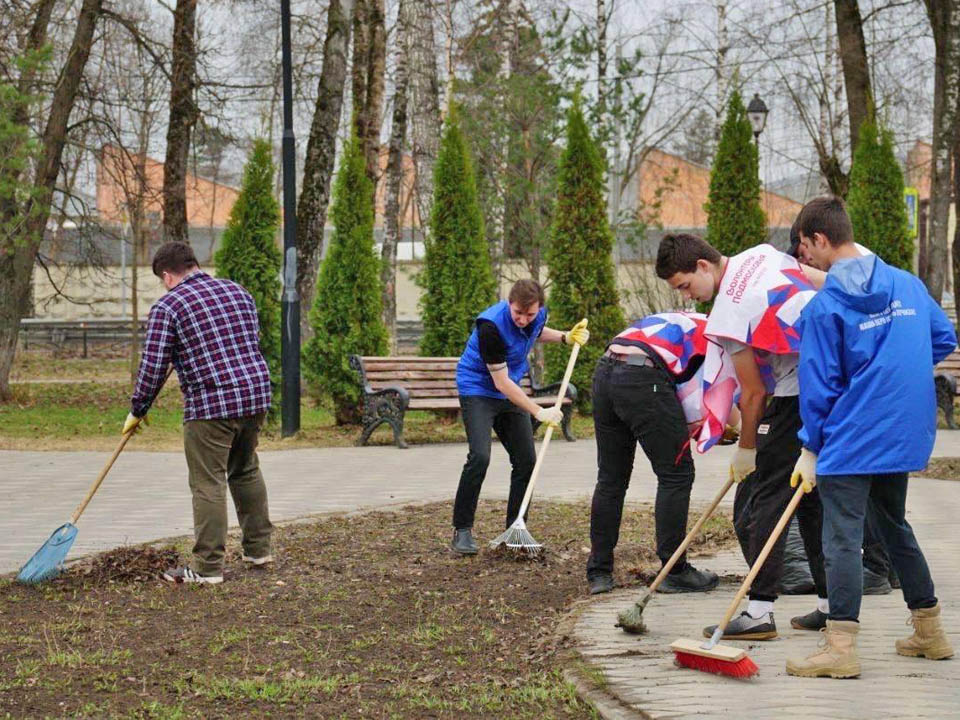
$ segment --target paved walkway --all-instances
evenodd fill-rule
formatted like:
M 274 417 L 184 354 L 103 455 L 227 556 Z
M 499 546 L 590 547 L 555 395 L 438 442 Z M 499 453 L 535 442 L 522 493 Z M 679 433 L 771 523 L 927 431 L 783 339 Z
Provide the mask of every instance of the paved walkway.
M 636 591 L 622 591 L 593 600 L 574 627 L 582 653 L 607 677 L 606 690 L 626 717 L 852 717 L 960 717 L 960 660 L 935 663 L 898 657 L 892 653 L 893 638 L 905 633 L 905 611 L 899 594 L 866 598 L 863 617 L 864 677 L 856 682 L 805 681 L 783 676 L 784 656 L 814 647 L 816 636 L 786 629 L 782 640 L 752 645 L 749 653 L 761 668 L 761 677 L 746 683 L 673 667 L 667 645 L 678 637 L 697 637 L 702 625 L 718 621 L 734 590 L 727 587 L 706 595 L 661 597 L 650 604 L 644 614 L 653 632 L 637 639 L 613 628 L 617 610 L 633 601 Z M 357 511 L 417 502 L 451 501 L 466 452 L 464 444 L 418 446 L 405 451 L 391 447 L 345 448 L 263 452 L 260 459 L 268 482 L 272 517 L 279 522 L 318 513 Z M 185 463 L 182 454 L 127 451 L 120 458 L 82 518 L 71 556 L 192 532 Z M 65 522 L 106 460 L 106 453 L 8 452 L 0 452 L 0 538 L 0 574 L 16 570 L 61 523 Z M 952 628 L 960 627 L 960 564 L 954 532 L 960 512 L 960 482 L 918 480 L 911 484 L 910 516 L 929 561 Z M 596 471 L 595 446 L 591 439 L 573 443 L 553 442 L 537 489 L 540 496 L 586 502 L 592 492 Z M 697 459 L 698 479 L 693 492 L 693 505 L 704 505 L 715 493 L 733 448 L 717 448 Z M 496 445 L 483 497 L 506 498 L 509 472 L 506 454 Z M 627 501 L 652 501 L 656 484 L 647 463 L 639 458 Z M 789 627 L 789 616 L 812 609 L 809 596 L 779 600 L 776 613 L 782 630 Z M 960 456 L 960 432 L 939 432 L 934 456 Z M 744 566 L 738 555 L 727 554 L 708 563 L 715 571 L 743 573 Z M 960 633 L 952 634 L 953 642 L 960 648 Z

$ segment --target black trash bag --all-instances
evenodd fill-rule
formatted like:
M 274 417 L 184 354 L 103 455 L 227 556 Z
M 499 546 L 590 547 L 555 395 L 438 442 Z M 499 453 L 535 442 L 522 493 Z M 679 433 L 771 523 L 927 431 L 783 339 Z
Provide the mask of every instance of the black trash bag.
M 797 518 L 793 517 L 788 527 L 784 556 L 784 567 L 781 582 L 780 593 L 788 595 L 810 594 L 815 592 L 815 587 L 807 559 L 804 544 L 800 533 Z

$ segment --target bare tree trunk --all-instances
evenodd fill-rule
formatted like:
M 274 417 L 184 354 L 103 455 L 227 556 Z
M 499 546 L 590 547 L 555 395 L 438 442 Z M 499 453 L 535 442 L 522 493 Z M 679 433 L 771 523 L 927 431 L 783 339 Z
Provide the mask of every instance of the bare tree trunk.
M 717 89 L 717 102 L 715 132 L 715 139 L 718 143 L 726 112 L 726 101 L 729 80 L 726 65 L 726 58 L 729 48 L 729 44 L 726 20 L 727 0 L 717 0 L 716 4 L 717 20 L 717 41 L 715 70 Z
M 177 0 L 174 16 L 172 55 L 170 106 L 163 184 L 163 222 L 165 239 L 189 243 L 186 203 L 186 177 L 191 131 L 197 117 L 194 95 L 196 84 L 196 50 L 195 41 L 197 0 Z
M 955 225 L 952 246 L 952 258 L 954 305 L 958 312 L 958 327 L 960 327 L 960 130 L 955 135 L 953 151 L 953 193 L 957 220 Z M 960 116 L 960 98 L 958 98 L 957 112 Z
M 383 119 L 386 53 L 385 0 L 367 0 L 369 4 L 369 51 L 367 61 L 367 72 L 365 110 L 365 135 L 364 140 L 366 159 L 367 174 L 376 189 L 380 174 L 380 136 Z
M 20 321 L 28 310 L 32 284 L 32 270 L 50 212 L 52 196 L 60 170 L 70 114 L 73 108 L 91 48 L 94 30 L 101 11 L 102 0 L 84 0 L 78 16 L 70 49 L 56 83 L 46 126 L 41 141 L 42 150 L 35 183 L 43 192 L 42 196 L 35 198 L 30 209 L 3 208 L 5 219 L 11 212 L 20 212 L 22 233 L 10 239 L 0 237 L 0 401 L 11 399 L 9 375 L 17 345 Z
M 948 227 L 951 196 L 951 156 L 960 138 L 960 30 L 960 4 L 955 0 L 924 0 L 934 37 L 936 55 L 935 68 L 934 107 L 931 180 L 930 227 L 928 246 L 927 276 L 923 279 L 932 297 L 939 305 L 945 287 L 948 250 Z
M 309 313 L 314 296 L 317 275 L 324 235 L 336 149 L 336 139 L 342 111 L 344 87 L 347 75 L 347 51 L 350 37 L 354 0 L 330 0 L 323 54 L 323 65 L 320 76 L 316 103 L 306 151 L 301 192 L 297 206 L 297 289 L 301 302 L 301 337 L 305 340 L 311 336 Z
M 455 80 L 454 61 L 454 54 L 453 50 L 454 42 L 454 35 L 453 0 L 446 0 L 446 19 L 447 29 L 445 50 L 447 75 L 445 85 L 445 90 L 443 108 L 443 116 L 445 117 L 450 110 L 451 105 L 453 98 L 453 92 Z
M 438 72 L 435 46 L 433 9 L 431 3 L 419 0 L 409 8 L 411 27 L 417 30 L 417 41 L 410 43 L 410 65 L 409 70 L 411 125 L 411 140 L 415 177 L 415 192 L 420 229 L 424 236 L 428 233 L 433 197 L 433 168 L 438 149 L 441 127 Z
M 605 141 L 606 115 L 606 102 L 607 58 L 606 48 L 607 40 L 607 27 L 608 21 L 605 4 L 605 0 L 596 0 L 596 15 L 597 87 L 597 106 L 601 129 L 600 137 Z
M 499 159 L 496 180 L 497 191 L 500 199 L 499 207 L 494 212 L 489 249 L 492 269 L 499 298 L 502 275 L 502 261 L 506 245 L 508 165 L 510 131 L 505 123 L 501 137 L 498 139 L 499 149 Z M 507 85 L 512 73 L 512 56 L 517 44 L 517 20 L 519 12 L 516 0 L 506 0 L 503 6 L 505 14 L 501 19 L 500 60 L 497 76 L 501 101 L 506 106 Z
M 847 98 L 851 143 L 851 158 L 855 152 L 858 140 L 860 127 L 867 118 L 872 116 L 874 111 L 870 78 L 861 17 L 857 0 L 834 0 L 839 48 Z
M 403 148 L 406 135 L 408 95 L 408 72 L 411 29 L 409 7 L 411 0 L 399 1 L 397 25 L 397 56 L 392 125 L 387 172 L 385 219 L 385 229 L 381 253 L 381 279 L 383 318 L 388 331 L 391 355 L 397 354 L 396 310 L 396 267 L 400 222 L 400 192 L 403 173 Z M 415 4 L 422 0 L 412 0 Z

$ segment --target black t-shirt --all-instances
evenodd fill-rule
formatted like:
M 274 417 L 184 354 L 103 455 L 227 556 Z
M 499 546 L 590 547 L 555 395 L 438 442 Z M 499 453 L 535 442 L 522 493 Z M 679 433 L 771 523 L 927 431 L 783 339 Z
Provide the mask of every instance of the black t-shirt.
M 493 322 L 486 320 L 477 320 L 477 327 L 479 350 L 481 357 L 486 365 L 496 365 L 506 363 L 506 345 L 496 326 Z
M 479 352 L 484 363 L 488 365 L 497 365 L 506 363 L 507 350 L 506 344 L 494 322 L 484 319 L 477 319 L 477 327 Z M 533 323 L 521 330 L 529 336 L 533 331 Z

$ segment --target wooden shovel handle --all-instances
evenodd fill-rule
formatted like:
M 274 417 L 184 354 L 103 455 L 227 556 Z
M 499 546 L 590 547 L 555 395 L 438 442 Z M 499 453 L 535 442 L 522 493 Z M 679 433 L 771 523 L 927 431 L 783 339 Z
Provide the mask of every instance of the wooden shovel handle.
M 653 594 L 666 577 L 697 535 L 703 525 L 715 510 L 734 482 L 731 477 L 721 488 L 709 506 L 700 517 L 671 557 L 661 570 L 649 587 L 648 592 Z
M 548 425 L 524 496 L 517 517 L 522 518 L 525 514 L 548 447 L 553 434 L 553 425 Z M 557 402 L 554 407 L 560 409 L 565 398 L 567 389 L 580 349 L 580 343 L 574 343 L 562 381 L 559 389 Z
M 77 507 L 73 513 L 70 520 L 71 524 L 75 524 L 97 491 L 118 457 L 128 442 L 135 433 L 138 425 L 123 435 L 118 446 L 96 479 L 91 485 L 82 501 Z M 157 392 L 159 394 L 173 370 L 172 364 L 168 369 L 166 375 Z
M 730 605 L 719 627 L 721 631 L 725 631 L 726 627 L 743 598 L 749 590 L 755 577 L 759 572 L 779 537 L 791 518 L 803 496 L 804 492 L 801 482 L 788 505 L 753 565 Z

